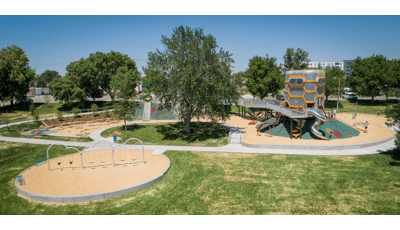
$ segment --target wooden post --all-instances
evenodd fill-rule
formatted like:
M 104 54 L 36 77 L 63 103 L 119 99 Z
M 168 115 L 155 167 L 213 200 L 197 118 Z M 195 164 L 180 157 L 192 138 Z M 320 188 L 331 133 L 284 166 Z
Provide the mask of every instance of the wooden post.
M 353 128 L 351 131 L 351 139 L 353 135 Z
M 292 139 L 292 135 L 293 125 L 293 120 L 294 119 L 290 118 L 291 125 L 290 126 L 290 139 Z
M 271 126 L 269 126 L 270 132 L 271 137 L 272 137 L 272 133 Z
M 302 123 L 303 119 L 300 119 L 300 139 L 302 139 Z

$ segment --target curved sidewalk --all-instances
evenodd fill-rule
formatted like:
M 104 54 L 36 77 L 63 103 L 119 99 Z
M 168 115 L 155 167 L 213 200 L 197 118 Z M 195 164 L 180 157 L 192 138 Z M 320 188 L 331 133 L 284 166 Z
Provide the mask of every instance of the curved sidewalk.
M 242 131 L 235 127 L 222 124 L 222 125 L 227 127 L 230 131 L 230 140 L 235 139 L 235 142 L 231 141 L 228 145 L 220 147 L 208 147 L 186 146 L 174 146 L 152 145 L 144 145 L 146 150 L 154 150 L 153 154 L 161 154 L 168 150 L 179 151 L 197 151 L 220 152 L 254 153 L 269 154 L 279 154 L 302 155 L 322 155 L 326 156 L 341 155 L 364 155 L 380 153 L 390 151 L 396 148 L 394 141 L 395 138 L 382 144 L 381 144 L 366 148 L 343 150 L 302 150 L 280 149 L 273 149 L 251 148 L 246 147 L 239 144 L 234 144 L 238 139 L 240 144 L 241 135 Z M 102 138 L 101 133 L 109 128 L 99 130 L 89 135 L 94 141 L 92 142 L 79 142 L 63 141 L 39 139 L 7 137 L 0 136 L 0 141 L 5 141 L 38 144 L 53 144 L 58 143 L 70 146 L 75 146 L 84 147 L 89 146 L 100 140 L 108 141 L 107 138 Z M 141 145 L 133 145 L 133 149 L 141 149 Z M 112 143 L 113 147 L 114 147 L 120 143 Z M 396 128 L 392 127 L 390 129 L 394 132 Z

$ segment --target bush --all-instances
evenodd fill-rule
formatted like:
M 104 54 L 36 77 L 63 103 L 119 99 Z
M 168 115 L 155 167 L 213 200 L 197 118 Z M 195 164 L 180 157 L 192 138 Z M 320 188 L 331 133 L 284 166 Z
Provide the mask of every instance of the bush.
M 33 119 L 37 122 L 39 122 L 39 112 L 38 111 L 34 111 Z
M 72 109 L 73 114 L 74 112 L 75 117 L 77 117 L 80 111 L 79 108 L 76 107 Z
M 94 113 L 98 111 L 98 106 L 97 105 L 93 103 L 91 106 L 91 112 Z
M 30 113 L 33 117 L 35 111 L 35 107 L 33 103 L 32 102 L 29 108 Z
M 105 118 L 106 117 L 109 117 L 110 115 L 110 113 L 108 109 L 106 109 L 104 113 Z
M 63 117 L 63 113 L 61 111 L 57 111 L 56 114 L 58 119 L 61 120 Z

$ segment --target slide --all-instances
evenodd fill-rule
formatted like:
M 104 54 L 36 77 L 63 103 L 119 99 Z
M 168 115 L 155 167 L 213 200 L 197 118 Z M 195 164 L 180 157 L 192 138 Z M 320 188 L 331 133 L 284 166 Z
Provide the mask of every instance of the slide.
M 313 110 L 307 110 L 307 113 L 312 115 L 317 118 L 317 121 L 313 124 L 311 128 L 311 132 L 318 137 L 325 140 L 328 140 L 328 138 L 324 136 L 324 134 L 320 131 L 319 131 L 318 127 L 322 124 L 326 122 L 327 122 L 326 117 L 326 115 L 319 111 Z
M 282 115 L 281 113 L 278 113 L 276 120 L 272 123 L 266 122 L 261 123 L 258 127 L 257 130 L 257 132 L 260 132 L 262 128 L 266 125 L 271 125 L 272 127 L 273 128 L 280 123 Z

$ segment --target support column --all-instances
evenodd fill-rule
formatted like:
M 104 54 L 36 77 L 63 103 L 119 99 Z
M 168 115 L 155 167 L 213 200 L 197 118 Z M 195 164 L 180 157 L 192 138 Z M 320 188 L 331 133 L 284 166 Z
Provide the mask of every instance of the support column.
M 302 125 L 303 119 L 300 119 L 300 139 L 302 139 Z
M 293 127 L 293 120 L 294 119 L 290 118 L 290 124 L 291 122 L 290 127 L 290 139 L 292 139 L 293 134 L 292 136 L 293 131 L 292 133 Z

